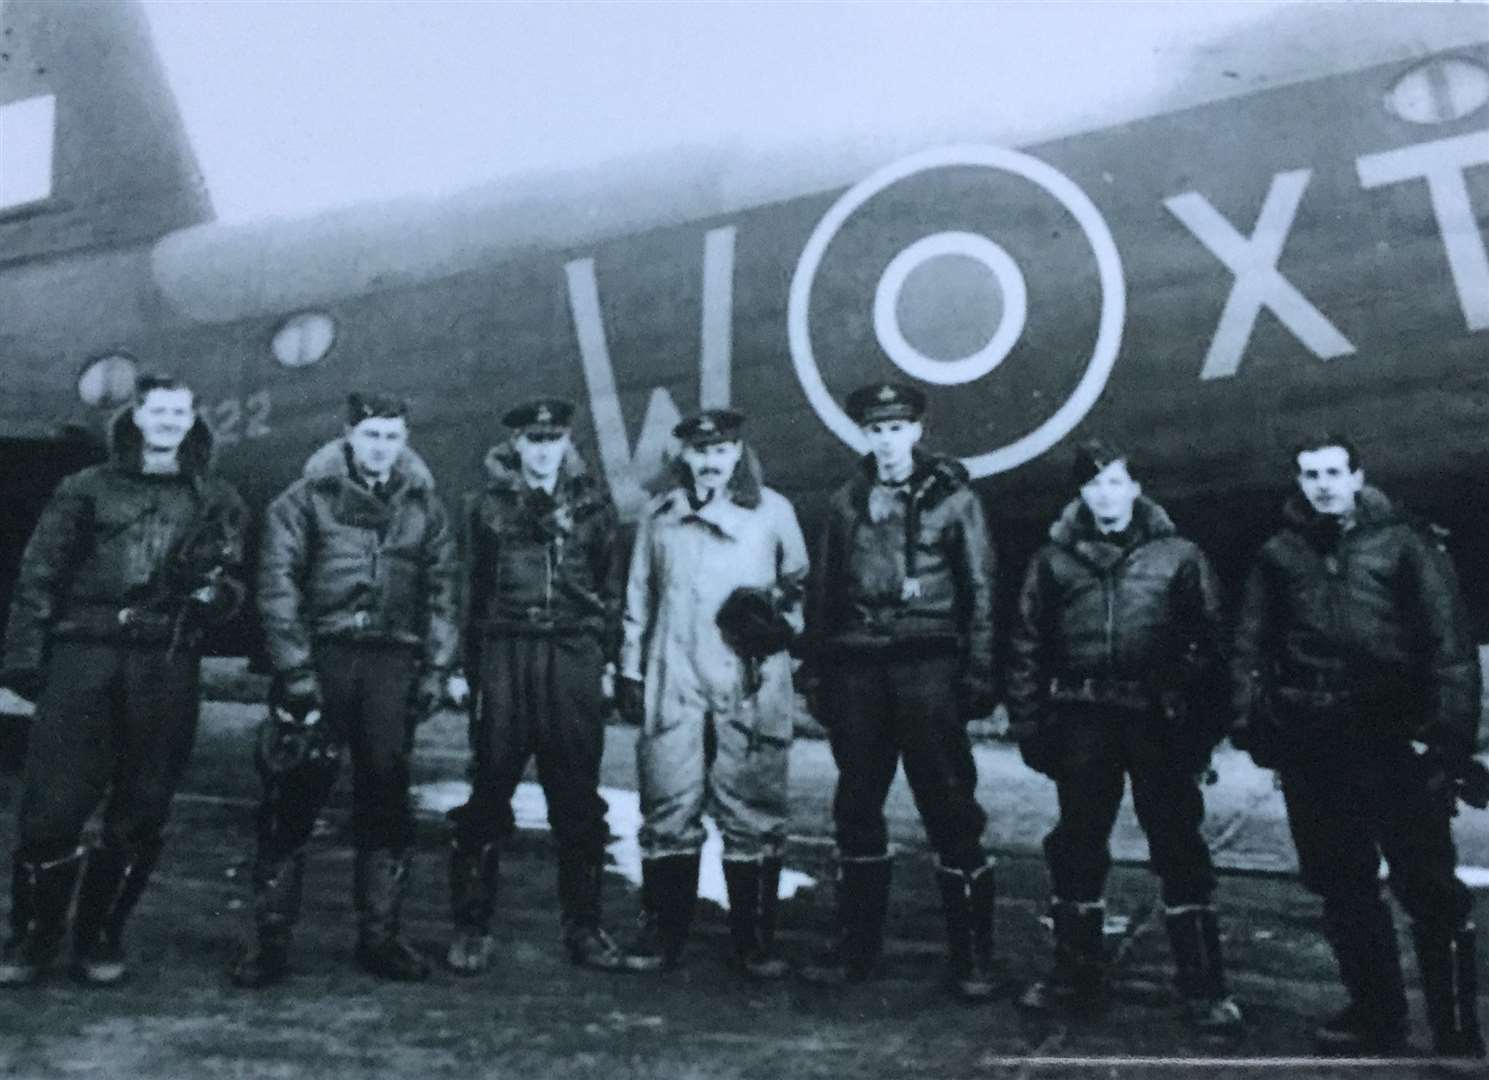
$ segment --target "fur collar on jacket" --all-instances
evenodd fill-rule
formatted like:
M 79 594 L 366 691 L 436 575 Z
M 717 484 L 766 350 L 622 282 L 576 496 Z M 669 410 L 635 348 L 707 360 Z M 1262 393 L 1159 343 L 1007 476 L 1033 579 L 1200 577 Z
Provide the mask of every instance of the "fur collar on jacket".
M 320 447 L 307 460 L 302 471 L 304 478 L 313 482 L 331 479 L 349 481 L 353 479 L 350 450 L 344 438 L 338 437 Z M 432 473 L 420 455 L 411 448 L 405 447 L 395 461 L 390 475 L 399 481 L 399 486 L 432 491 L 436 485 Z
M 938 504 L 955 492 L 970 484 L 970 475 L 958 459 L 947 455 L 929 453 L 916 450 L 913 455 L 914 462 L 908 483 L 908 491 L 920 510 L 928 509 Z M 851 497 L 855 506 L 866 511 L 870 492 L 877 480 L 877 467 L 873 454 L 866 454 L 860 460 L 852 481 Z
M 1379 489 L 1366 485 L 1357 495 L 1354 521 L 1357 526 L 1376 525 L 1399 520 L 1401 516 L 1392 501 Z M 1293 492 L 1283 506 L 1283 517 L 1287 526 L 1304 533 L 1311 532 L 1328 523 L 1329 518 L 1314 511 L 1301 492 Z
M 1072 548 L 1079 543 L 1101 542 L 1105 538 L 1097 528 L 1092 514 L 1078 496 L 1069 502 L 1049 530 L 1049 540 L 1063 547 Z M 1170 517 L 1160 504 L 1145 496 L 1139 496 L 1134 504 L 1131 527 L 1135 545 L 1153 540 L 1177 535 L 1177 530 Z
M 142 471 L 143 434 L 132 418 L 133 406 L 126 406 L 113 416 L 108 429 L 110 458 L 115 466 L 127 472 L 138 473 Z M 207 471 L 211 462 L 214 440 L 211 429 L 199 414 L 181 444 L 178 453 L 178 461 L 182 475 L 201 478 Z
M 554 495 L 558 500 L 574 503 L 603 503 L 607 497 L 580 453 L 572 445 L 566 453 L 560 468 Z M 489 449 L 483 460 L 483 470 L 486 491 L 507 494 L 523 494 L 529 489 L 522 475 L 520 458 L 511 440 L 504 440 Z

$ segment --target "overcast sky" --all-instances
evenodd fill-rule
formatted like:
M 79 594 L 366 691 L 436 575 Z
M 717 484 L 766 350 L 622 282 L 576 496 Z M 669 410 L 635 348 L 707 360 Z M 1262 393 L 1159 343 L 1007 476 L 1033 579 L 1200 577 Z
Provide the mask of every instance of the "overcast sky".
M 1215 34 L 1267 14 L 1262 4 L 1006 3 L 520 3 L 336 0 L 267 2 L 146 0 L 156 40 L 221 218 L 230 220 L 305 213 L 354 202 L 467 188 L 515 172 L 576 167 L 686 143 L 746 154 L 879 137 L 975 128 L 989 135 L 1028 126 L 1028 101 L 1037 100 L 1041 119 L 1077 118 L 1117 99 L 1141 100 L 1173 69 L 1176 44 Z

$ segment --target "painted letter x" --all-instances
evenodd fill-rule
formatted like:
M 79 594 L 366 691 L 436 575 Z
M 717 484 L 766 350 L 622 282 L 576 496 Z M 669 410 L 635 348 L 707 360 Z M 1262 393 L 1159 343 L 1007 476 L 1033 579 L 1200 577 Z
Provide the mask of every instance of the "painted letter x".
M 1302 169 L 1275 175 L 1250 238 L 1243 236 L 1198 192 L 1187 192 L 1165 200 L 1165 205 L 1236 277 L 1204 361 L 1200 377 L 1205 380 L 1233 377 L 1237 372 L 1260 310 L 1266 306 L 1303 344 L 1322 360 L 1354 353 L 1354 347 L 1332 323 L 1276 268 L 1312 170 Z

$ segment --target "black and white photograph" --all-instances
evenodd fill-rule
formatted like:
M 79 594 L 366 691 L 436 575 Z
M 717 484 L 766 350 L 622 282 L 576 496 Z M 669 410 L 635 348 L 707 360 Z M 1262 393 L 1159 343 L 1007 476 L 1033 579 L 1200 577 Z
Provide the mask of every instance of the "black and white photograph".
M 1489 992 L 1489 0 L 0 0 L 0 1075 L 21 1080 L 473 1078 L 656 1080 L 1484 1077 Z

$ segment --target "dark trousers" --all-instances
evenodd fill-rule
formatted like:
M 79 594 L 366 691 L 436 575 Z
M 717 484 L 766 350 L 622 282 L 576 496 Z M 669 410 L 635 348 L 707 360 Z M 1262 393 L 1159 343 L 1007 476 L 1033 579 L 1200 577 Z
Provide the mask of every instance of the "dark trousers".
M 960 665 L 956 655 L 901 658 L 883 652 L 844 654 L 823 672 L 822 698 L 828 711 L 829 737 L 839 775 L 833 808 L 838 850 L 846 858 L 874 858 L 888 851 L 888 836 L 883 807 L 900 758 L 930 842 L 943 865 L 958 869 L 975 869 L 987 860 L 980 841 L 987 818 L 975 798 L 976 769 L 964 723 L 959 717 L 956 694 Z
M 1413 922 L 1431 932 L 1446 934 L 1458 929 L 1472 912 L 1471 892 L 1455 875 L 1457 857 L 1450 827 L 1452 805 L 1447 794 L 1428 791 L 1426 772 L 1406 744 L 1374 748 L 1367 754 L 1340 752 L 1304 756 L 1281 770 L 1283 789 L 1303 885 L 1323 899 L 1326 919 L 1333 925 L 1357 919 L 1360 911 L 1381 904 L 1378 868 L 1382 854 L 1389 868 L 1389 886 Z
M 353 835 L 357 848 L 402 850 L 413 841 L 413 820 L 409 797 L 410 765 L 414 728 L 410 699 L 418 668 L 417 651 L 406 645 L 323 641 L 316 644 L 314 658 L 323 696 L 322 723 L 329 724 L 337 739 L 349 748 L 353 767 Z M 323 770 L 294 785 L 271 786 L 260 809 L 260 842 L 272 837 L 275 856 L 287 855 L 304 845 L 337 778 L 336 770 Z
M 59 641 L 52 644 L 43 691 L 33 723 L 23 777 L 18 826 L 18 854 L 29 861 L 51 861 L 74 849 L 91 814 L 107 796 L 103 822 L 103 845 L 134 854 L 157 845 L 194 742 L 199 712 L 199 657 L 190 650 L 168 657 L 166 647 Z
M 470 802 L 452 813 L 462 843 L 473 848 L 508 837 L 514 827 L 511 799 L 530 759 L 536 758 L 538 776 L 546 798 L 550 825 L 559 848 L 591 859 L 600 857 L 609 835 L 605 820 L 607 805 L 597 791 L 605 736 L 599 683 L 604 662 L 600 646 L 590 634 L 557 636 L 514 636 L 484 640 L 469 736 L 474 756 L 473 787 Z
M 1043 842 L 1055 896 L 1077 904 L 1100 901 L 1111 864 L 1109 840 L 1122 798 L 1126 777 L 1131 777 L 1134 807 L 1149 844 L 1151 867 L 1161 880 L 1164 903 L 1171 907 L 1209 903 L 1217 885 L 1210 853 L 1200 831 L 1205 811 L 1199 782 L 1185 765 L 1191 755 L 1176 750 L 1163 724 L 1153 715 L 1093 705 L 1067 708 L 1059 713 L 1060 756 L 1057 789 L 1060 819 Z

